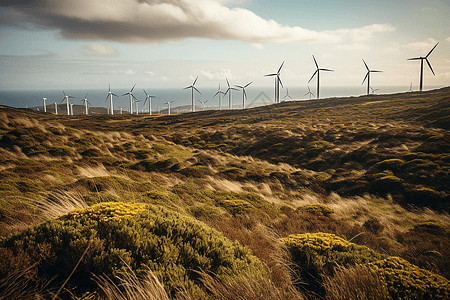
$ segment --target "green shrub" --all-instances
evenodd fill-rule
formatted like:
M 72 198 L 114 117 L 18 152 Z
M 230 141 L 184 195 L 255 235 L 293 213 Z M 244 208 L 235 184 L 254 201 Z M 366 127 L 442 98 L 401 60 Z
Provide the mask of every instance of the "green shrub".
M 206 166 L 200 166 L 202 165 L 198 166 L 192 166 L 181 169 L 179 172 L 184 175 L 188 177 L 193 177 L 198 178 L 203 177 L 209 175 L 213 175 L 213 171 L 211 169 Z
M 232 199 L 234 200 L 225 200 L 221 202 L 221 205 L 228 211 L 233 215 L 240 214 L 244 214 L 252 212 L 256 212 L 256 208 L 251 204 L 248 202 L 244 200 L 236 199 Z
M 48 280 L 53 279 L 49 284 L 48 289 L 59 287 L 68 276 L 85 252 L 85 256 L 65 287 L 78 296 L 86 292 L 96 290 L 96 285 L 91 279 L 92 275 L 105 275 L 113 279 L 120 272 L 130 268 L 138 274 L 150 268 L 164 284 L 166 290 L 170 293 L 184 289 L 200 296 L 205 293 L 198 284 L 198 271 L 211 272 L 222 278 L 243 272 L 250 272 L 265 275 L 262 266 L 258 259 L 252 255 L 249 249 L 227 239 L 222 234 L 191 217 L 152 205 L 123 203 L 100 203 L 91 207 L 75 210 L 64 216 L 29 229 L 0 242 L 0 247 L 17 251 L 31 252 L 45 244 L 51 247 L 52 254 L 49 259 L 40 262 L 36 268 L 40 275 Z M 0 274 L 1 278 L 6 274 Z
M 281 239 L 288 249 L 294 261 L 299 267 L 301 279 L 307 283 L 309 290 L 324 297 L 324 290 L 322 286 L 322 276 L 332 276 L 335 266 L 339 265 L 344 266 L 349 266 L 377 261 L 383 258 L 383 256 L 364 246 L 354 244 L 332 234 L 326 233 L 308 233 L 304 234 L 291 235 Z
M 450 295 L 450 281 L 443 277 L 426 270 L 421 269 L 398 257 L 389 257 L 385 259 L 367 264 L 377 275 L 389 292 L 391 299 L 449 299 Z
M 297 208 L 311 213 L 320 213 L 326 216 L 328 216 L 333 213 L 334 213 L 334 210 L 330 207 L 326 205 L 322 204 L 317 204 L 319 205 L 304 205 Z
M 399 170 L 405 163 L 405 161 L 401 159 L 393 158 L 395 159 L 390 159 L 384 160 L 375 164 L 375 167 L 382 169 Z

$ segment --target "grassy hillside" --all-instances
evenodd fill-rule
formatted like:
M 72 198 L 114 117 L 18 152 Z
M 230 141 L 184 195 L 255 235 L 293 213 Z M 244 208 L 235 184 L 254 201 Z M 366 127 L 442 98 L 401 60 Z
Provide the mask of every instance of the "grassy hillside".
M 348 282 L 348 291 L 355 284 L 367 286 L 367 291 L 359 298 L 398 297 L 402 291 L 389 289 L 382 271 L 367 271 L 390 263 L 380 263 L 386 257 L 398 257 L 400 265 L 412 264 L 411 271 L 415 268 L 440 276 L 442 290 L 436 289 L 435 299 L 448 292 L 447 283 L 450 276 L 450 162 L 450 87 L 433 91 L 291 102 L 245 110 L 200 112 L 169 116 L 117 115 L 65 116 L 0 106 L 0 253 L 9 259 L 0 264 L 0 300 L 19 293 L 40 293 L 46 297 L 100 297 L 118 289 L 127 280 L 144 289 L 143 282 L 156 289 L 160 280 L 166 297 L 174 298 L 257 299 L 258 291 L 273 299 L 331 297 L 344 284 L 335 284 L 338 278 L 367 278 L 364 283 Z M 160 208 L 182 216 L 187 224 L 196 219 L 219 234 L 220 243 L 238 243 L 255 256 L 264 269 L 258 279 L 247 273 L 235 274 L 238 268 L 232 264 L 204 273 L 175 273 L 152 259 L 146 262 L 127 243 L 107 255 L 101 253 L 115 249 L 106 235 L 87 234 L 74 251 L 64 270 L 54 269 L 60 248 L 43 233 L 41 242 L 25 243 L 42 230 L 64 221 L 72 209 L 111 203 L 143 203 L 152 214 Z M 310 252 L 307 239 L 299 239 L 292 245 L 292 236 L 313 233 L 330 234 L 365 250 L 351 250 L 349 254 L 335 254 L 327 264 L 310 265 L 319 252 Z M 92 270 L 108 270 L 89 279 L 91 290 L 78 289 Z M 142 228 L 144 217 L 132 214 L 127 224 L 131 228 Z M 180 268 L 191 268 L 182 250 L 173 263 Z M 77 230 L 62 234 L 70 245 L 81 238 Z M 16 290 L 7 289 L 28 271 L 28 281 L 16 285 Z M 415 293 L 428 296 L 431 286 L 416 288 Z M 227 294 L 230 285 L 239 294 Z M 226 272 L 233 273 L 232 279 L 223 279 Z M 82 232 L 106 230 L 90 227 Z M 155 229 L 159 236 L 168 235 L 159 229 Z M 343 266 L 337 270 L 332 267 L 336 262 Z M 331 251 L 348 253 L 339 247 Z

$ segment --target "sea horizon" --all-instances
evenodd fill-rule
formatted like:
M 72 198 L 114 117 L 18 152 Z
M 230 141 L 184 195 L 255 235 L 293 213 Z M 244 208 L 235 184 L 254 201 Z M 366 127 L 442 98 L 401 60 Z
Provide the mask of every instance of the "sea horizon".
M 18 108 L 32 108 L 37 109 L 42 106 L 42 97 L 47 98 L 46 102 L 47 106 L 54 105 L 55 101 L 59 106 L 64 98 L 63 91 L 55 89 L 53 90 L 22 90 L 0 91 L 0 105 L 8 106 Z M 145 89 L 148 94 L 157 97 L 152 99 L 152 111 L 165 110 L 168 106 L 165 101 L 173 101 L 171 104 L 171 109 L 175 109 L 178 107 L 191 106 L 191 91 L 187 90 L 172 88 L 167 88 L 163 89 Z M 87 98 L 92 107 L 109 108 L 109 99 L 105 101 L 109 90 L 104 89 L 70 89 L 64 90 L 66 94 L 76 98 L 70 98 L 70 103 L 77 105 L 82 105 L 87 92 Z M 274 103 L 274 87 L 255 87 L 249 86 L 246 90 L 246 107 L 265 105 Z M 340 97 L 354 97 L 366 95 L 366 86 L 356 86 L 352 87 L 321 87 L 320 92 L 320 99 Z M 204 88 L 200 90 L 202 94 L 195 93 L 196 104 L 197 110 L 202 109 L 202 105 L 198 100 L 205 103 L 205 109 L 217 109 L 219 105 L 218 97 L 213 97 L 218 88 Z M 303 88 L 292 88 L 288 88 L 289 92 L 289 97 L 285 89 L 280 89 L 280 101 L 286 101 L 298 100 L 297 101 L 310 99 L 309 95 L 305 95 L 308 91 L 307 87 Z M 130 90 L 124 89 L 112 89 L 112 92 L 120 97 L 113 97 L 114 108 L 116 112 L 122 107 L 124 112 L 129 112 L 129 100 L 128 95 L 122 96 Z M 376 87 L 375 94 L 393 94 L 397 93 L 408 92 L 409 87 L 399 86 Z M 134 96 L 141 101 L 139 104 L 139 112 L 148 112 L 148 103 L 143 107 L 145 96 L 142 88 L 136 87 L 133 92 Z M 233 108 L 242 108 L 242 90 L 239 89 L 232 92 L 232 102 Z M 222 100 L 222 108 L 228 108 L 228 94 Z M 314 87 L 310 86 L 312 94 L 316 95 L 316 91 Z M 425 90 L 431 90 L 442 87 L 430 87 Z M 133 102 L 133 110 L 136 109 Z

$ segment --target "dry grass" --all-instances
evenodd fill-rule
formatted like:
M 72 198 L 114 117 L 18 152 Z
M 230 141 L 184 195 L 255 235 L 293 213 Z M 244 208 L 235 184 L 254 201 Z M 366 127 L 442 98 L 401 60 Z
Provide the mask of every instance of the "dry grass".
M 80 208 L 84 208 L 89 207 L 80 195 L 65 191 L 61 191 L 57 191 L 50 194 L 44 199 L 46 200 L 36 202 L 37 217 L 38 216 L 45 220 L 49 220 L 54 219 L 66 214 L 74 209 Z
M 383 287 L 375 274 L 365 267 L 356 265 L 347 268 L 340 266 L 335 267 L 335 274 L 332 276 L 327 276 L 323 278 L 323 285 L 326 292 L 325 300 L 378 300 L 387 298 L 387 291 L 383 289 Z

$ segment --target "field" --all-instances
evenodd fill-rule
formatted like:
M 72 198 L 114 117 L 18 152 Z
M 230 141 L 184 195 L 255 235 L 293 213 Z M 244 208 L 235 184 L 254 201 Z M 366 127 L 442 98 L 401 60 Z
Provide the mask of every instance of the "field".
M 0 299 L 235 299 L 445 299 L 450 297 L 450 102 L 450 87 L 432 91 L 290 102 L 244 110 L 196 112 L 169 116 L 115 115 L 65 116 L 0 106 Z

